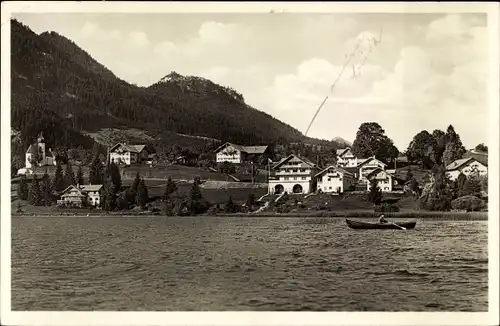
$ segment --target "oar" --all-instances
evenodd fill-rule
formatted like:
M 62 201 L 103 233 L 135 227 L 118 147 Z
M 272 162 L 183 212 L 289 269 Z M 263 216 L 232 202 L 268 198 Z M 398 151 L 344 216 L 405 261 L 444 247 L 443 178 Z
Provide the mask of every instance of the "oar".
M 402 229 L 403 230 L 408 230 L 406 228 L 398 225 L 392 222 L 389 222 L 389 223 Z

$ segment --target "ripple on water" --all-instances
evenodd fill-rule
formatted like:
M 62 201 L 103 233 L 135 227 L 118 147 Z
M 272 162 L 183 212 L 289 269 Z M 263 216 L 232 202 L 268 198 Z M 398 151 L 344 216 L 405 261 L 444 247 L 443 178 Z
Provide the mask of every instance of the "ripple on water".
M 121 218 L 40 218 L 12 219 L 12 306 L 14 310 L 220 310 L 231 310 L 398 311 L 486 311 L 488 278 L 487 239 L 487 224 L 425 221 L 414 230 L 406 232 L 352 232 L 340 221 L 333 219 L 327 223 L 301 220 L 297 218 Z

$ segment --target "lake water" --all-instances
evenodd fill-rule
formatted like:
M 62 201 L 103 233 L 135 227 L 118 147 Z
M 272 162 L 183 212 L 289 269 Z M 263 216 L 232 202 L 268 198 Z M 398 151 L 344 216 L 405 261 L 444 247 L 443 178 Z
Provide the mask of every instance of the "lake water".
M 235 217 L 131 217 L 12 217 L 12 310 L 218 310 L 277 311 L 300 310 L 331 311 L 487 311 L 488 277 L 487 236 L 487 221 L 449 221 L 419 220 L 414 230 L 350 230 L 343 219 Z

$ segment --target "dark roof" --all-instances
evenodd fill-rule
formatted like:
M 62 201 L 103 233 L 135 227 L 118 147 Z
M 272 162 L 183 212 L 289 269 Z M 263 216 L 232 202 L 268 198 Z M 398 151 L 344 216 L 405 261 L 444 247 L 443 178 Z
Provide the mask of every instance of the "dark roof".
M 472 161 L 476 159 L 472 157 L 468 157 L 470 158 L 465 158 L 457 160 L 454 161 L 447 165 L 446 170 L 450 171 L 455 170 Z
M 318 176 L 323 174 L 327 171 L 331 169 L 335 169 L 336 170 L 343 174 L 353 176 L 353 173 L 350 172 L 343 168 L 332 165 L 329 166 L 318 173 L 314 176 Z
M 339 149 L 336 150 L 336 155 L 339 156 L 343 154 L 347 151 L 351 149 L 348 146 L 347 148 Z
M 358 168 L 372 160 L 376 160 L 383 164 L 385 166 L 387 165 L 383 162 L 379 160 L 374 157 L 370 157 L 370 158 L 363 159 L 359 159 L 362 160 L 357 166 Z
M 376 175 L 381 172 L 385 172 L 388 175 L 392 177 L 395 177 L 394 174 L 386 170 L 380 168 L 376 168 L 366 176 L 368 180 L 369 179 L 373 176 Z
M 475 159 L 482 164 L 486 166 L 488 166 L 488 153 L 484 152 L 473 151 L 469 151 L 464 154 L 463 158 L 469 158 L 471 157 Z
M 117 147 L 121 145 L 125 150 L 134 153 L 140 153 L 145 147 L 145 145 L 132 145 L 124 143 L 118 143 L 111 147 L 109 151 L 111 152 L 112 151 Z
M 359 168 L 357 167 L 343 167 L 343 169 L 353 174 L 357 173 L 359 172 Z
M 217 152 L 229 145 L 242 152 L 250 154 L 263 154 L 268 149 L 268 145 L 262 146 L 243 146 L 227 142 L 215 149 L 214 152 Z
M 279 166 L 288 161 L 294 157 L 300 160 L 308 165 L 312 167 L 316 167 L 316 164 L 313 163 L 307 159 L 294 154 L 290 154 L 289 156 L 281 160 L 279 163 L 272 167 L 274 169 L 275 169 Z

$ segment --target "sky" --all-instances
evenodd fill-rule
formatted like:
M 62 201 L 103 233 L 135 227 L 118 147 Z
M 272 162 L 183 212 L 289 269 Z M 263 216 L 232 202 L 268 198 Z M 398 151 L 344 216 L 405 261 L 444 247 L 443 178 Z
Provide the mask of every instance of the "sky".
M 204 77 L 224 86 L 232 87 L 242 94 L 249 105 L 266 112 L 305 133 L 312 118 L 325 96 L 329 97 L 308 132 L 308 136 L 326 139 L 341 137 L 352 142 L 362 122 L 378 122 L 401 151 L 405 151 L 413 136 L 422 130 L 446 129 L 451 123 L 459 134 L 465 146 L 470 149 L 480 143 L 488 144 L 488 35 L 485 14 L 355 14 L 347 13 L 325 14 L 295 13 L 263 14 L 227 13 L 223 14 L 203 13 L 139 13 L 135 14 L 103 13 L 57 13 L 20 13 L 13 16 L 36 32 L 54 31 L 69 38 L 122 79 L 140 86 L 149 86 L 171 72 Z

